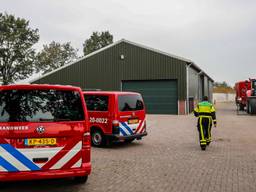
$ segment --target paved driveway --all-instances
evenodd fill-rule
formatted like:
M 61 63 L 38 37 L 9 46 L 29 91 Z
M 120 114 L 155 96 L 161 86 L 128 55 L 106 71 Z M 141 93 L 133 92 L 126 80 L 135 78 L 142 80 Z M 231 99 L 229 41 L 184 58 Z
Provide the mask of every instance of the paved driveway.
M 71 180 L 38 181 L 28 182 L 20 182 L 13 184 L 9 184 L 3 191 L 27 192 L 32 191 L 62 192 L 103 191 L 128 191 L 132 192 L 147 191 L 160 191 L 201 192 L 214 191 L 219 192 L 228 191 L 241 192 L 256 191 L 256 116 L 251 116 L 243 115 L 237 116 L 233 104 L 222 104 L 217 106 L 218 127 L 213 129 L 213 141 L 210 147 L 205 151 L 201 151 L 197 139 L 196 120 L 192 115 L 186 116 L 174 116 L 152 115 L 148 116 L 148 129 L 149 135 L 141 141 L 136 141 L 131 144 L 121 144 L 115 145 L 111 148 L 102 149 L 96 148 L 92 148 L 92 155 L 93 171 L 86 185 L 73 185 Z

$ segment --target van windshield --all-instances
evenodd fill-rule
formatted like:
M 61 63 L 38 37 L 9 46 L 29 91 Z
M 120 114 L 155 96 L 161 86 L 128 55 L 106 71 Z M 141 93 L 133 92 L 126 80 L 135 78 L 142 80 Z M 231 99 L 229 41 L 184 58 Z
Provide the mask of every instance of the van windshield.
M 139 95 L 121 95 L 117 97 L 119 98 L 118 99 L 119 111 L 132 111 L 143 110 L 144 106 L 143 104 L 143 100 L 141 96 Z
M 44 122 L 73 121 L 77 121 L 84 120 L 84 113 L 80 96 L 79 92 L 75 91 L 70 91 L 56 90 L 50 89 L 52 90 L 4 90 L 0 91 L 0 122 Z

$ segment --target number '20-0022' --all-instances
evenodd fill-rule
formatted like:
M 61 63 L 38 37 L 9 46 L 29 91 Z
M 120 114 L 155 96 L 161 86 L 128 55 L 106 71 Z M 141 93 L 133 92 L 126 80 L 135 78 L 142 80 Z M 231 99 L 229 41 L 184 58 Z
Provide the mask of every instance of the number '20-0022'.
M 107 123 L 108 121 L 108 119 L 106 118 L 98 118 L 90 117 L 90 122 L 93 123 Z

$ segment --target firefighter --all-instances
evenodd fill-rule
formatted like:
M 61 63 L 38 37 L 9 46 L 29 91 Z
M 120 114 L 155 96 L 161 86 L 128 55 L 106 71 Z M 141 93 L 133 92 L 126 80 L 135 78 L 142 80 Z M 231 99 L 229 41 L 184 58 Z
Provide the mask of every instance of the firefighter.
M 211 130 L 212 124 L 214 124 L 215 128 L 217 124 L 215 110 L 214 106 L 208 101 L 208 97 L 206 96 L 204 96 L 202 102 L 198 103 L 197 107 L 194 110 L 194 114 L 197 118 L 198 116 L 198 121 L 197 125 L 199 133 L 200 145 L 202 150 L 205 150 L 207 145 L 209 145 L 211 142 Z

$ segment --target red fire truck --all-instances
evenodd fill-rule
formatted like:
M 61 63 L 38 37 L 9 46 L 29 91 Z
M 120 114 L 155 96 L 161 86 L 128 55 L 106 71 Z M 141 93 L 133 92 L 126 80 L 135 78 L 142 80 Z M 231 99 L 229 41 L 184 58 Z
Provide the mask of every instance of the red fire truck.
M 249 79 L 249 80 L 237 82 L 235 85 L 236 93 L 236 103 L 239 108 L 239 110 L 243 110 L 246 108 L 247 113 L 252 114 L 256 114 L 256 79 Z
M 146 128 L 145 112 L 145 108 L 143 100 L 141 95 L 137 93 L 131 92 L 115 92 L 93 91 L 84 91 L 84 96 L 87 106 L 90 122 L 91 135 L 91 139 L 92 145 L 97 146 L 103 146 L 112 141 L 122 141 L 131 142 L 136 139 L 139 140 L 143 137 L 147 135 Z
M 78 88 L 69 86 L 45 85 L 10 85 L 6 86 L 0 86 L 0 182 L 9 181 L 43 179 L 69 177 L 74 177 L 77 182 L 86 182 L 87 178 L 91 171 L 90 154 L 90 137 L 88 117 L 82 91 Z

